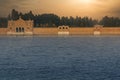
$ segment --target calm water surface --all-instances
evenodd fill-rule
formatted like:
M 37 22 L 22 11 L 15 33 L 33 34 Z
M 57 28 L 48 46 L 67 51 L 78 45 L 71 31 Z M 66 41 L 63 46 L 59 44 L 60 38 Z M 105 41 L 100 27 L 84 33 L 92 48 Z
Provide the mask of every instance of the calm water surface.
M 80 36 L 78 37 L 0 37 L 0 80 L 120 80 L 120 36 Z

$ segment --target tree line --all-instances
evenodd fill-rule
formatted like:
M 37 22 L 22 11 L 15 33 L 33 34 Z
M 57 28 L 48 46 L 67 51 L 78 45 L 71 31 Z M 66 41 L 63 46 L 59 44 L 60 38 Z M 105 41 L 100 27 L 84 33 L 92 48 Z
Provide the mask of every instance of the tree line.
M 27 12 L 29 13 L 24 13 L 24 14 L 21 12 L 16 11 L 18 10 L 13 9 L 10 14 L 9 14 L 7 18 L 0 18 L 0 27 L 7 27 L 8 23 L 8 20 L 18 20 L 19 18 L 20 17 L 25 20 L 34 20 L 34 27 L 56 27 L 64 25 L 72 27 L 92 27 L 97 24 L 103 25 L 105 27 L 120 27 L 120 18 L 116 17 L 110 17 L 106 16 L 104 17 L 99 21 L 86 16 L 87 17 L 81 17 L 77 16 L 75 17 L 69 16 L 71 17 L 64 17 L 66 16 L 59 17 L 58 15 L 54 14 L 42 14 L 34 15 L 32 11 Z

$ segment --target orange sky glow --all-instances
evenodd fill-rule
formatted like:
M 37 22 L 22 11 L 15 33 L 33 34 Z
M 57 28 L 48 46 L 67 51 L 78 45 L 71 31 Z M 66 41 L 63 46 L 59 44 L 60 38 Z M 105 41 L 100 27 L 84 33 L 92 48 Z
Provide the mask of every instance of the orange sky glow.
M 14 9 L 15 9 L 24 13 L 26 12 L 33 11 L 34 14 L 51 13 L 57 14 L 59 16 L 79 16 L 84 17 L 82 16 L 87 16 L 99 19 L 99 18 L 103 18 L 101 17 L 108 15 L 106 16 L 111 16 L 120 17 L 120 7 L 119 3 L 120 5 L 120 0 L 0 0 L 0 16 L 7 16 L 13 8 Z

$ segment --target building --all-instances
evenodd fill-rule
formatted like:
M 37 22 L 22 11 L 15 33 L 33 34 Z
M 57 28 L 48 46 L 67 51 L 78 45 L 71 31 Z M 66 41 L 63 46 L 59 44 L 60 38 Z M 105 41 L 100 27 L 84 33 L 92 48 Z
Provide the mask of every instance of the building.
M 104 27 L 101 25 L 96 25 L 93 27 L 75 27 L 63 26 L 55 27 L 51 27 L 47 28 L 47 27 L 42 28 L 44 27 L 35 28 L 34 25 L 34 21 L 32 20 L 24 20 L 20 17 L 19 19 L 14 21 L 15 20 L 12 20 L 8 21 L 8 27 L 6 28 L 0 28 L 0 35 L 120 35 L 120 27 Z
M 8 26 L 7 33 L 8 35 L 17 34 L 22 34 L 26 35 L 27 33 L 27 35 L 31 34 L 29 35 L 33 34 L 33 23 L 34 25 L 33 20 L 24 21 L 26 20 L 24 20 L 20 17 L 18 20 L 14 21 L 12 20 L 8 21 Z

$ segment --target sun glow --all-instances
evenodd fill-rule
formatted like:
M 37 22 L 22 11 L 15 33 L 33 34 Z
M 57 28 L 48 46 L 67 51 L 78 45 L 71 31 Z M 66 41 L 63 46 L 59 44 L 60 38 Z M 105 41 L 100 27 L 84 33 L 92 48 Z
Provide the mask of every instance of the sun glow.
M 74 4 L 78 4 L 83 6 L 86 5 L 90 5 L 97 2 L 95 1 L 97 0 L 69 0 L 69 3 Z
M 91 0 L 82 0 L 79 2 L 86 3 L 91 3 Z
M 96 3 L 96 0 L 69 0 L 69 3 L 74 4 L 78 4 L 87 5 L 85 4 L 89 5 L 88 4 Z

